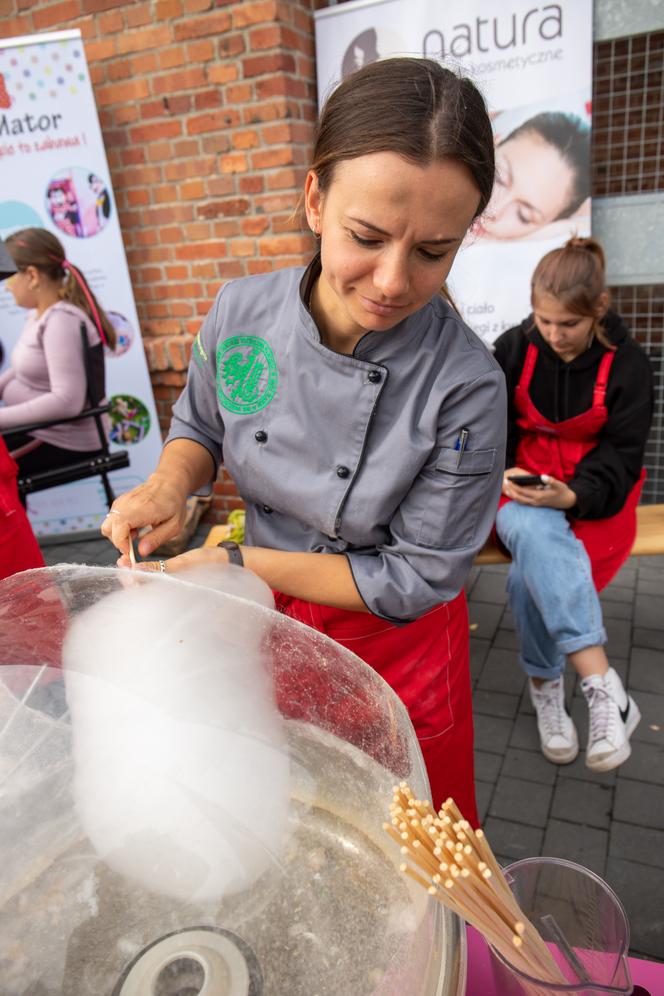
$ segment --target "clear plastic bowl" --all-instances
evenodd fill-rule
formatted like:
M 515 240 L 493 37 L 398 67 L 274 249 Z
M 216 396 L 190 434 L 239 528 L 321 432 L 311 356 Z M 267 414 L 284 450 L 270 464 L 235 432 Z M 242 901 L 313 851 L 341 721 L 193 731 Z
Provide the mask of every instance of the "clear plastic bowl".
M 0 583 L 0 972 L 2 996 L 339 996 L 445 996 L 464 992 L 465 938 L 459 921 L 398 872 L 398 853 L 382 830 L 395 781 L 406 778 L 417 793 L 426 796 L 428 787 L 419 747 L 404 706 L 385 682 L 359 659 L 329 639 L 273 610 L 270 591 L 250 573 L 231 567 L 212 576 L 173 577 L 89 567 L 63 566 L 18 574 Z

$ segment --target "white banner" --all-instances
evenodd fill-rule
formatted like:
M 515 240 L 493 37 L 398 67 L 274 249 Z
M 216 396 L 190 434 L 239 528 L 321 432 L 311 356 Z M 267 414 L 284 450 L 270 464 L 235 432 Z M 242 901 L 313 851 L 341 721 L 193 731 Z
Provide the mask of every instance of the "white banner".
M 530 277 L 539 258 L 574 234 L 590 235 L 590 127 L 592 71 L 592 0 L 564 0 L 556 4 L 535 5 L 529 0 L 512 0 L 508 3 L 478 0 L 360 0 L 316 12 L 316 46 L 319 98 L 321 102 L 340 79 L 361 65 L 393 55 L 426 56 L 440 61 L 472 78 L 484 94 L 492 117 L 496 147 L 497 181 L 492 201 L 479 226 L 468 237 L 456 259 L 448 284 L 467 322 L 488 343 L 530 313 Z
M 129 451 L 130 467 L 110 475 L 117 494 L 142 482 L 156 465 L 161 449 L 161 438 L 100 127 L 80 33 L 69 31 L 0 41 L 0 238 L 24 227 L 44 227 L 54 232 L 63 244 L 67 257 L 83 272 L 118 333 L 118 348 L 106 355 L 107 395 L 112 398 L 112 443 Z M 100 477 L 29 495 L 29 517 L 37 535 L 61 534 L 96 528 L 107 511 Z M 0 284 L 0 337 L 6 366 L 27 314 L 16 306 L 9 291 Z

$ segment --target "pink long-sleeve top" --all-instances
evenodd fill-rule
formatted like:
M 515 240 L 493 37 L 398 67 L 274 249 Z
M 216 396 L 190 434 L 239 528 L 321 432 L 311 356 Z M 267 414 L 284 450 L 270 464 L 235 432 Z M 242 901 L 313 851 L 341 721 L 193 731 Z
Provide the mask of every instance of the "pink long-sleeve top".
M 82 411 L 86 404 L 86 380 L 80 333 L 80 322 L 85 321 L 89 343 L 95 346 L 100 340 L 98 330 L 81 310 L 68 302 L 60 301 L 50 307 L 38 317 L 35 311 L 31 312 L 12 353 L 10 365 L 0 376 L 0 431 L 7 432 L 23 424 L 73 416 Z M 99 449 L 99 437 L 93 419 L 84 419 L 79 422 L 38 430 L 32 435 L 45 442 L 72 451 L 91 451 Z

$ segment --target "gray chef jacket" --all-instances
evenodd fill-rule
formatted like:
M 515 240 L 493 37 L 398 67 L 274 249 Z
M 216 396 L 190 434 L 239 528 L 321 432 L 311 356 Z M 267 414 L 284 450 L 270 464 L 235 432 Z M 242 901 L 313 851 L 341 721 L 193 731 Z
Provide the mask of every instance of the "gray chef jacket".
M 506 434 L 506 394 L 503 372 L 483 344 L 440 295 L 387 332 L 367 332 L 348 356 L 325 347 L 306 303 L 321 266 L 318 257 L 307 269 L 291 268 L 230 282 L 220 292 L 195 341 L 187 384 L 176 404 L 167 443 L 178 437 L 194 440 L 208 449 L 217 467 L 223 461 L 246 504 L 246 542 L 251 545 L 291 551 L 346 553 L 360 595 L 371 612 L 396 624 L 409 621 L 459 594 L 476 553 L 485 541 L 493 523 L 502 481 Z

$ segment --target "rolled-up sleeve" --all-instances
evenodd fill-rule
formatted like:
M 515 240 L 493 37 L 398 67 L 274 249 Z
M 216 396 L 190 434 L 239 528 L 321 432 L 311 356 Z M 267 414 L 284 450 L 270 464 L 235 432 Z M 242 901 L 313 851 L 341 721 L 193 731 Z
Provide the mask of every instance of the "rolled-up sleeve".
M 506 394 L 504 377 L 500 369 L 494 369 L 470 383 L 457 387 L 447 398 L 440 412 L 438 446 L 401 503 L 390 525 L 390 540 L 371 551 L 347 551 L 355 583 L 366 605 L 373 614 L 397 623 L 411 621 L 442 602 L 450 601 L 461 591 L 475 556 L 484 544 L 493 525 L 503 477 L 506 437 Z M 467 431 L 467 443 L 462 452 L 457 446 L 461 428 Z
M 224 425 L 217 400 L 216 381 L 216 347 L 224 290 L 218 295 L 193 344 L 186 386 L 173 407 L 173 416 L 166 443 L 176 439 L 189 439 L 199 443 L 209 451 L 215 464 L 215 475 L 223 459 Z

